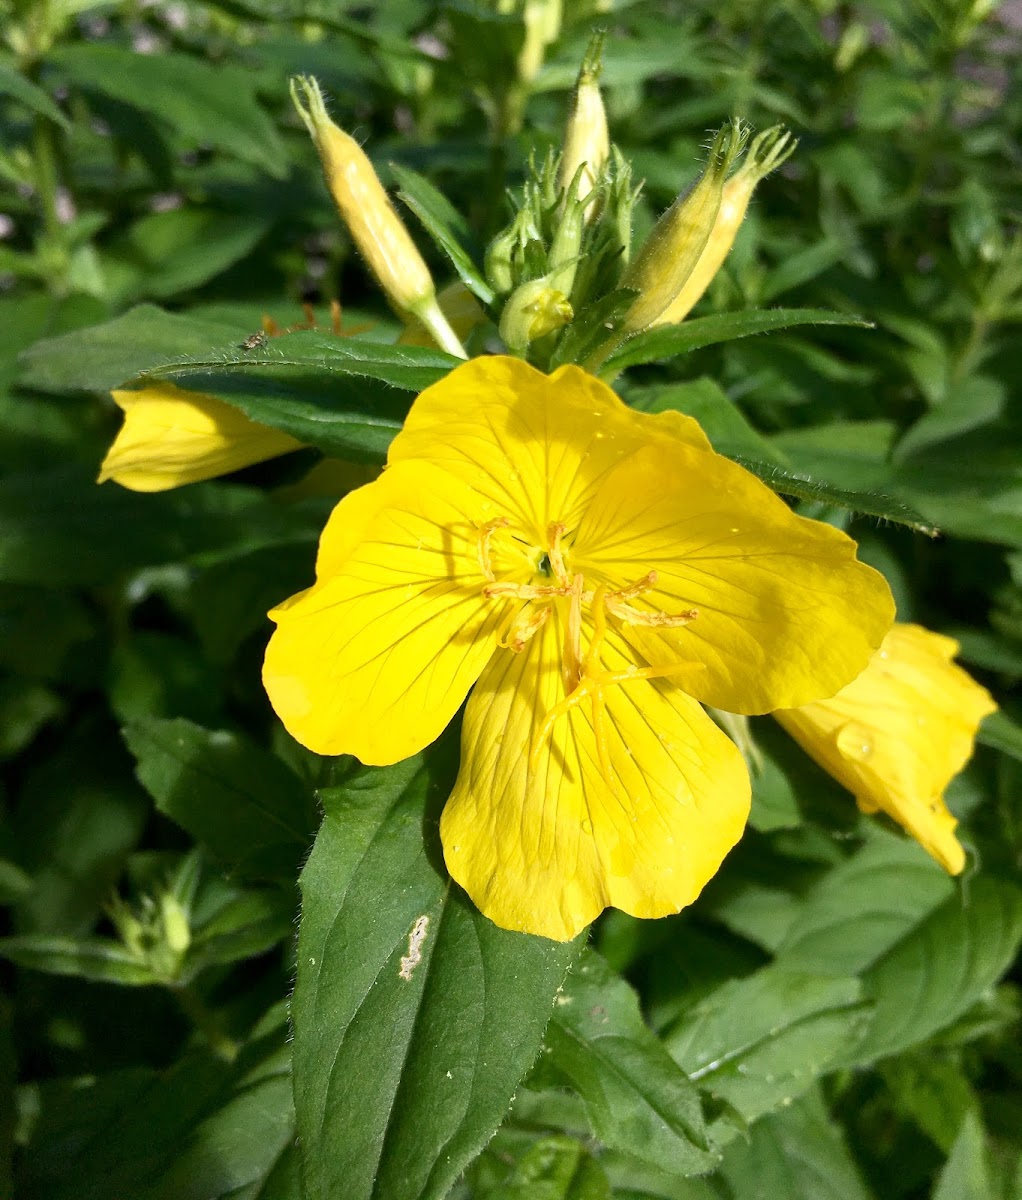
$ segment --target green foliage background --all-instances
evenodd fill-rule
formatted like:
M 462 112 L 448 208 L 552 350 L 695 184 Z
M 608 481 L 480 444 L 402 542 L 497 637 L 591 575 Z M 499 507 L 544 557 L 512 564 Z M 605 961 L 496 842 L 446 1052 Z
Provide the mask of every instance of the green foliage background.
M 2 0 L 0 208 L 0 750 L 5 766 L 0 835 L 0 1194 L 38 1198 L 425 1200 L 451 1194 L 462 1200 L 885 1200 L 1018 1200 L 1022 1195 L 1022 1066 L 1017 951 L 1022 934 L 1022 729 L 1014 720 L 1022 671 L 1022 448 L 1017 341 L 1021 307 L 1019 13 L 977 0 L 706 0 L 566 1 L 563 27 L 526 96 L 515 79 L 523 20 L 479 2 L 239 0 L 155 4 Z M 146 371 L 225 398 L 332 455 L 378 464 L 414 393 L 446 370 L 446 355 L 388 346 L 396 333 L 332 209 L 311 144 L 288 102 L 288 75 L 315 73 L 384 174 L 390 162 L 428 177 L 467 219 L 461 238 L 478 247 L 505 221 L 504 187 L 520 180 L 529 152 L 560 143 L 567 97 L 591 28 L 608 28 L 604 85 L 614 138 L 646 181 L 637 234 L 692 180 L 707 130 L 738 114 L 760 128 L 782 120 L 802 139 L 796 158 L 761 187 L 734 251 L 666 365 L 642 357 L 619 385 L 630 403 L 697 415 L 719 450 L 802 478 L 800 510 L 848 526 L 894 588 L 900 615 L 959 638 L 964 661 L 1003 704 L 949 795 L 976 868 L 952 882 L 913 842 L 857 814 L 853 802 L 765 721 L 754 726 L 765 756 L 748 834 L 692 910 L 656 923 L 606 914 L 584 949 L 503 932 L 482 919 L 437 868 L 436 817 L 455 771 L 456 736 L 390 770 L 314 758 L 281 733 L 258 683 L 268 607 L 308 583 L 318 532 L 334 498 L 293 488 L 317 456 L 311 449 L 219 481 L 152 496 L 92 482 L 119 421 L 108 390 Z M 339 295 L 356 342 L 308 331 L 250 353 L 239 348 L 267 312 L 286 327 Z M 773 306 L 862 316 L 875 325 L 793 326 L 731 341 L 747 319 L 717 315 Z M 411 985 L 397 979 L 412 922 L 427 912 L 433 931 Z M 835 504 L 877 515 L 912 509 L 944 533 L 936 540 Z M 439 281 L 454 272 L 407 213 Z

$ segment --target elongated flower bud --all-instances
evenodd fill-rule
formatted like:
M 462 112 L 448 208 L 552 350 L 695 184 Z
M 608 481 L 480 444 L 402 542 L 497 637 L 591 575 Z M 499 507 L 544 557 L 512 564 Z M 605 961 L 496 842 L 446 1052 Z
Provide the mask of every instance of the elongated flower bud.
M 731 249 L 744 218 L 752 195 L 759 182 L 784 162 L 796 148 L 797 142 L 779 125 L 758 134 L 752 142 L 746 160 L 724 185 L 718 214 L 708 241 L 694 269 L 671 304 L 652 323 L 657 325 L 681 322 L 703 294 L 722 265 Z
M 574 92 L 573 103 L 567 126 L 560 170 L 560 186 L 566 193 L 577 172 L 582 168 L 577 194 L 579 200 L 585 200 L 593 190 L 596 180 L 610 153 L 609 135 L 606 115 L 598 83 L 601 68 L 602 34 L 596 34 L 593 38 L 582 64 Z M 597 207 L 591 200 L 585 211 L 588 218 L 596 215 Z
M 725 180 L 745 137 L 738 124 L 729 124 L 719 131 L 714 140 L 705 171 L 688 193 L 679 197 L 660 219 L 624 275 L 621 286 L 637 290 L 639 294 L 626 315 L 619 335 L 625 337 L 648 327 L 656 321 L 677 296 L 697 265 L 717 220 Z
M 427 267 L 389 199 L 371 163 L 356 141 L 330 121 L 317 81 L 309 77 L 297 77 L 291 80 L 292 101 L 315 141 L 329 189 L 355 243 L 391 303 L 401 316 L 413 314 L 428 327 L 445 350 L 464 359 L 466 353 L 437 306 L 433 280 Z

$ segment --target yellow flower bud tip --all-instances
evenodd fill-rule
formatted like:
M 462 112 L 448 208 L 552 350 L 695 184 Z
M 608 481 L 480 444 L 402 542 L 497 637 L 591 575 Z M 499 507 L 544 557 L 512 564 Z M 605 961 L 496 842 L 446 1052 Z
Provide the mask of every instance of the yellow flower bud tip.
M 578 186 L 578 199 L 585 200 L 593 190 L 600 173 L 610 154 L 610 146 L 607 119 L 598 82 L 602 66 L 602 49 L 604 33 L 600 31 L 595 34 L 589 45 L 578 76 L 566 132 L 560 175 L 561 189 L 566 193 L 577 172 L 582 169 L 583 173 Z M 594 195 L 588 209 L 590 216 L 595 216 L 598 210 Z
M 318 83 L 312 77 L 294 77 L 289 85 L 295 107 L 314 139 L 330 191 L 353 240 L 391 303 L 400 315 L 413 314 L 424 322 L 444 348 L 464 359 L 465 351 L 436 306 L 434 282 L 410 235 L 394 209 L 368 157 L 355 140 L 330 120 Z

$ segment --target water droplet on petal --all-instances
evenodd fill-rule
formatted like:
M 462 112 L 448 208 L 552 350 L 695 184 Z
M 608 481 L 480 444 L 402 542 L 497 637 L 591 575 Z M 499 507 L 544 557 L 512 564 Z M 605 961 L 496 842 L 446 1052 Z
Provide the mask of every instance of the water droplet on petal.
M 582 820 L 581 827 L 584 833 L 589 834 L 593 833 L 593 826 L 591 821 L 587 818 Z

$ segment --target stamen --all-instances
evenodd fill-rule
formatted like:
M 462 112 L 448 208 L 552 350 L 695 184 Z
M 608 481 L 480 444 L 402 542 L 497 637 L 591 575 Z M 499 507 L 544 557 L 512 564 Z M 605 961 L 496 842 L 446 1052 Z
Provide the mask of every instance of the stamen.
M 482 573 L 487 580 L 494 582 L 496 578 L 492 565 L 490 544 L 493 533 L 498 529 L 507 527 L 510 523 L 509 518 L 505 517 L 497 517 L 479 526 L 478 531 L 477 555 Z
M 566 584 L 569 580 L 563 556 L 561 545 L 561 539 L 566 530 L 566 526 L 560 522 L 554 522 L 549 525 L 547 530 L 549 546 L 547 553 L 553 575 L 560 582 Z
M 545 625 L 551 611 L 548 606 L 532 609 L 527 608 L 518 613 L 498 640 L 498 646 L 517 652 L 523 651 L 528 641 Z
M 571 598 L 565 630 L 562 667 L 566 691 L 569 693 L 578 686 L 583 672 L 583 661 L 581 651 L 581 616 L 584 591 L 584 577 L 580 574 L 573 580 L 570 592 Z
M 538 585 L 522 584 L 511 582 L 493 582 L 485 585 L 482 590 L 485 598 L 492 598 L 508 596 L 526 600 L 545 599 L 555 596 L 564 596 L 572 594 L 569 588 L 552 585 Z
M 339 299 L 335 298 L 330 300 L 331 330 L 337 336 L 341 336 L 342 330 L 342 314 L 341 305 Z
M 619 602 L 609 595 L 605 601 L 606 609 L 625 623 L 654 627 L 680 627 L 686 625 L 699 616 L 698 610 L 690 609 L 678 614 L 670 614 L 660 611 L 640 610 L 631 605 Z

